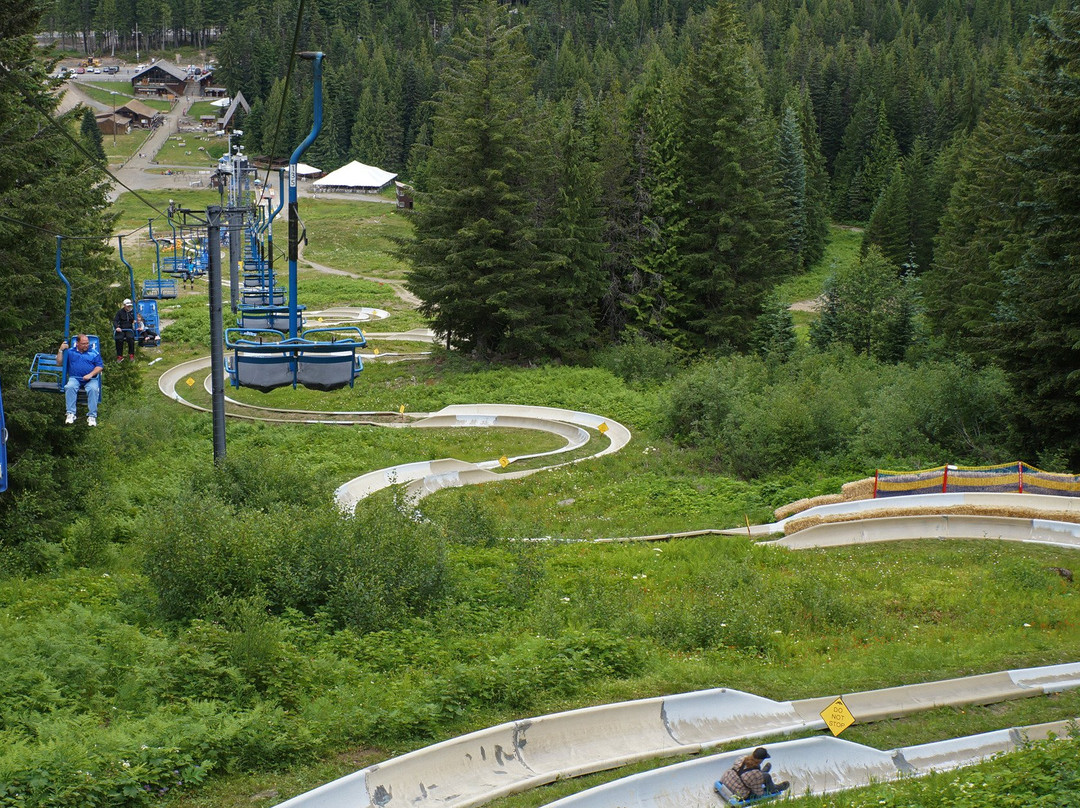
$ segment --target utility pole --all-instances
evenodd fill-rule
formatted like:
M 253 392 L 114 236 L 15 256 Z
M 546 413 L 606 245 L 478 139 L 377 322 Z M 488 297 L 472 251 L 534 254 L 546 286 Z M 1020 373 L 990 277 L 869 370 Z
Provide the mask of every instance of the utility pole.
M 136 40 L 136 61 L 139 62 L 139 35 L 138 24 L 137 22 L 135 28 L 132 32 L 135 36 Z
M 220 247 L 221 207 L 209 205 L 206 210 L 208 226 L 207 231 L 209 265 L 208 269 L 209 281 L 211 356 L 211 380 L 213 455 L 215 465 L 219 466 L 226 458 L 225 404 L 224 397 L 224 369 L 221 252 Z
M 112 106 L 112 117 L 111 121 L 112 133 L 112 143 L 115 148 L 116 144 L 115 129 L 116 124 L 115 115 L 115 96 L 119 93 L 116 91 L 110 91 L 111 102 Z

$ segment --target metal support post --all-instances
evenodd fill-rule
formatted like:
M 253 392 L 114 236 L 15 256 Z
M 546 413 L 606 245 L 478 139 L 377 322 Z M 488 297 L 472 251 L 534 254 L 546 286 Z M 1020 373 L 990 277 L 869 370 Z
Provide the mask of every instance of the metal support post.
M 215 464 L 221 464 L 226 456 L 223 333 L 223 311 L 220 232 L 221 210 L 220 206 L 209 206 L 207 210 L 208 230 L 208 265 L 210 316 L 212 417 L 213 429 L 213 455 Z

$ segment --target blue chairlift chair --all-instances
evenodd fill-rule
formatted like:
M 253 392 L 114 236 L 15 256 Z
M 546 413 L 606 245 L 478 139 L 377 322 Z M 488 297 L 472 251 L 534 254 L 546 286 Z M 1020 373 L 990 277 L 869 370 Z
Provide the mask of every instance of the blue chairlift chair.
M 287 338 L 279 331 L 267 329 L 227 329 L 225 334 L 226 348 L 233 353 L 226 357 L 225 369 L 233 386 L 253 388 L 265 392 L 281 387 L 302 385 L 311 389 L 327 391 L 353 386 L 356 375 L 364 368 L 358 351 L 367 344 L 358 327 L 315 329 L 305 332 L 301 338 Z
M 156 254 L 157 279 L 143 280 L 141 297 L 155 299 L 169 299 L 177 297 L 177 284 L 175 279 L 169 278 L 165 279 L 161 278 L 162 262 L 160 254 L 160 243 L 153 236 L 152 219 L 149 219 L 149 235 L 155 246 Z
M 160 346 L 160 336 L 161 330 L 157 299 L 140 299 L 136 294 L 133 268 L 123 255 L 123 236 L 118 236 L 119 258 L 129 271 L 130 296 L 135 301 L 134 306 L 136 315 L 136 330 L 134 336 L 136 342 L 145 347 L 150 345 L 150 341 L 143 338 L 147 332 L 153 332 L 152 346 Z
M 62 357 L 61 364 L 56 363 L 56 353 L 37 353 L 32 361 L 28 383 L 29 389 L 41 392 L 63 393 L 67 381 L 66 366 L 66 355 Z M 70 339 L 71 284 L 61 271 L 61 252 L 62 236 L 56 236 L 56 258 L 55 271 L 66 287 L 65 318 L 63 340 L 69 343 L 69 350 L 74 349 Z M 100 351 L 100 338 L 95 335 L 87 335 L 91 347 Z M 81 389 L 77 395 L 80 402 L 86 402 L 86 391 Z M 104 383 L 101 384 L 102 398 L 104 394 Z
M 254 388 L 265 392 L 280 387 L 300 384 L 313 389 L 330 390 L 351 386 L 362 365 L 358 350 L 367 343 L 357 327 L 316 329 L 300 332 L 302 306 L 297 303 L 297 270 L 295 232 L 290 232 L 290 245 L 288 305 L 239 306 L 241 327 L 225 330 L 225 348 L 233 353 L 225 358 L 225 369 L 233 386 Z M 295 164 L 317 136 L 322 126 L 322 53 L 304 52 L 300 56 L 314 61 L 314 110 L 312 130 L 290 158 L 289 204 L 292 218 L 296 216 Z M 263 262 L 253 247 L 245 251 L 251 278 L 245 277 L 245 288 L 266 288 L 272 292 L 273 277 L 269 262 Z M 245 247 L 254 243 L 252 239 L 245 239 Z
M 358 327 L 328 327 L 303 331 L 302 338 L 311 342 L 310 346 L 298 350 L 296 374 L 297 383 L 311 389 L 329 391 L 347 386 L 352 387 L 357 374 L 364 369 L 358 349 L 366 346 L 366 340 Z
M 238 326 L 243 329 L 268 330 L 275 330 L 281 332 L 288 332 L 289 328 L 290 309 L 289 305 L 239 305 L 238 310 Z M 296 307 L 298 318 L 302 319 L 302 312 L 306 309 L 302 304 Z
M 136 302 L 135 308 L 137 315 L 142 318 L 141 324 L 137 318 L 136 341 L 144 347 L 156 347 L 160 345 L 161 336 L 160 318 L 156 299 L 141 299 Z M 152 332 L 153 337 L 146 336 Z

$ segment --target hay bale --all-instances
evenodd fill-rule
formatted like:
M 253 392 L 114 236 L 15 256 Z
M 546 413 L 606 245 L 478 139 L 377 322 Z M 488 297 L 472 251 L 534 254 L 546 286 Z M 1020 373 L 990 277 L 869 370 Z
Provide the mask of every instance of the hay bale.
M 865 478 L 843 484 L 840 494 L 831 494 L 810 498 L 805 498 L 778 508 L 774 511 L 774 520 L 778 521 L 800 512 L 816 506 L 863 499 L 872 499 L 874 490 L 874 478 Z

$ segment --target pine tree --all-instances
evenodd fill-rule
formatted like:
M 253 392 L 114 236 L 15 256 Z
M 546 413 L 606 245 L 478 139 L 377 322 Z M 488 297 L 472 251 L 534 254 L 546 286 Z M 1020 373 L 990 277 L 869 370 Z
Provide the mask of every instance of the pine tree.
M 552 168 L 540 190 L 540 220 L 542 224 L 537 237 L 539 251 L 538 266 L 543 278 L 542 319 L 533 325 L 539 330 L 534 340 L 550 354 L 568 355 L 585 347 L 594 337 L 600 317 L 600 303 L 604 289 L 601 261 L 604 251 L 602 239 L 604 227 L 599 205 L 599 190 L 596 167 L 592 160 L 592 145 L 585 129 L 585 100 L 579 96 L 555 132 L 553 157 L 548 163 Z
M 505 12 L 489 1 L 481 4 L 471 25 L 455 37 L 455 58 L 445 71 L 446 89 L 439 94 L 434 117 L 435 129 L 427 167 L 427 192 L 419 194 L 413 219 L 415 239 L 402 250 L 411 267 L 407 287 L 423 300 L 420 309 L 449 343 L 485 356 L 503 353 L 534 356 L 542 348 L 532 326 L 540 319 L 543 278 L 539 271 L 535 231 L 536 204 L 531 173 L 534 141 L 529 117 L 528 57 L 523 48 L 519 31 L 504 27 Z
M 803 253 L 803 267 L 813 266 L 823 256 L 829 233 L 829 179 L 810 94 L 804 90 L 799 93 L 797 109 L 803 149 L 803 158 L 806 169 L 806 235 Z
M 678 118 L 681 125 L 678 168 L 685 191 L 679 202 L 685 225 L 676 240 L 678 298 L 673 316 L 682 344 L 693 349 L 744 349 L 765 294 L 794 264 L 786 243 L 774 172 L 775 156 L 759 94 L 750 69 L 747 49 L 732 5 L 725 0 L 704 15 L 701 42 L 690 60 Z
M 80 132 L 86 148 L 103 164 L 107 164 L 107 156 L 104 149 L 102 133 L 97 123 L 96 117 L 92 109 L 85 107 L 81 117 Z
M 782 213 L 784 220 L 788 248 L 793 255 L 798 270 L 805 268 L 804 255 L 808 239 L 807 201 L 807 174 L 801 133 L 794 110 L 785 105 L 777 135 L 777 151 L 779 163 L 779 177 Z
M 681 129 L 678 101 L 681 90 L 679 77 L 671 71 L 662 57 L 652 60 L 642 83 L 628 106 L 628 117 L 639 122 L 632 134 L 635 163 L 638 167 L 637 188 L 642 236 L 633 260 L 633 272 L 625 279 L 624 304 L 628 327 L 657 339 L 671 339 L 674 335 L 671 314 L 679 293 L 676 287 L 678 260 L 676 245 L 686 224 L 681 201 L 684 195 L 683 177 L 679 170 L 679 133 Z
M 880 193 L 884 190 L 892 175 L 894 167 L 900 158 L 900 152 L 887 117 L 884 102 L 880 102 L 878 110 L 877 124 L 861 166 L 853 179 L 848 191 L 848 215 L 861 222 L 868 219 Z
M 750 340 L 750 344 L 753 351 L 767 361 L 785 362 L 792 358 L 797 348 L 797 340 L 793 317 L 786 303 L 771 293 L 765 302 L 762 312 L 756 320 Z
M 913 310 L 907 285 L 900 278 L 897 267 L 888 261 L 876 246 L 872 245 L 859 262 L 838 272 L 827 281 L 824 295 L 825 299 L 820 318 L 812 324 L 810 336 L 813 345 L 822 351 L 834 344 L 846 345 L 859 354 L 865 354 L 886 361 L 899 362 L 911 341 Z
M 984 362 L 991 358 L 992 329 L 1004 313 L 1002 306 L 1005 276 L 1017 264 L 1025 242 L 1022 236 L 1031 212 L 1030 207 L 1018 205 L 1016 200 L 1033 198 L 1032 177 L 1022 169 L 1015 157 L 1023 148 L 1024 133 L 1005 98 L 997 98 L 966 143 L 941 221 L 932 267 L 922 280 L 927 315 L 934 333 L 948 351 L 967 353 Z
M 0 119 L 3 129 L 3 145 L 0 149 L 0 273 L 0 376 L 4 383 L 11 488 L 0 500 L 0 535 L 8 549 L 28 535 L 43 537 L 58 535 L 56 502 L 64 496 L 51 458 L 78 450 L 79 437 L 62 427 L 55 398 L 30 392 L 18 379 L 25 379 L 35 352 L 54 352 L 64 336 L 65 290 L 55 273 L 56 233 L 69 237 L 62 244 L 62 269 L 76 291 L 72 298 L 71 328 L 105 332 L 110 283 L 119 280 L 118 273 L 108 271 L 107 258 L 111 219 L 107 212 L 106 184 L 101 164 L 81 151 L 87 139 L 76 134 L 83 111 L 57 112 L 58 95 L 34 36 L 41 28 L 41 7 L 32 3 L 14 3 L 0 21 Z
M 1035 21 L 1035 56 L 1018 89 L 1008 98 L 1016 124 L 1024 128 L 1019 150 L 1011 155 L 1025 174 L 1030 192 L 1017 202 L 1031 211 L 1021 234 L 1023 249 L 1018 261 L 1010 270 L 1003 292 L 1004 323 L 994 351 L 1017 387 L 1030 440 L 1040 451 L 1058 453 L 1074 465 L 1080 463 L 1080 301 L 1080 151 L 1077 134 L 1080 130 L 1080 8 L 1074 6 Z

